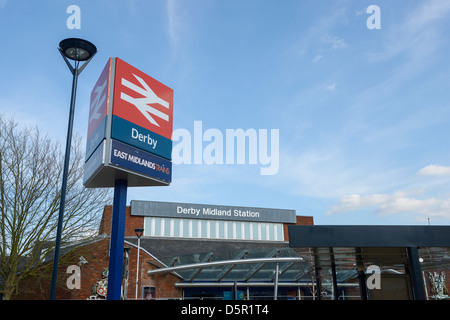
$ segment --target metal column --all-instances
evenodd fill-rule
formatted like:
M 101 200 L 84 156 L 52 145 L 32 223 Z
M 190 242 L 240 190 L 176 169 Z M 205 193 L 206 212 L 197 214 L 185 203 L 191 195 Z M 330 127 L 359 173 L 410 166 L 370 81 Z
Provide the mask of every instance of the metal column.
M 124 248 L 125 215 L 126 213 L 127 180 L 116 180 L 114 189 L 113 212 L 111 230 L 110 250 L 108 283 L 107 298 L 109 300 L 120 300 L 121 296 L 122 275 L 122 271 Z
M 407 249 L 409 264 L 411 283 L 413 294 L 414 300 L 425 300 L 426 298 L 422 272 L 421 266 L 419 260 L 418 247 L 408 247 Z
M 279 270 L 279 265 L 277 262 L 275 271 L 274 294 L 274 300 L 277 300 L 278 292 L 278 286 Z
M 332 278 L 333 290 L 334 300 L 338 300 L 338 291 L 337 282 L 336 269 L 335 260 L 334 251 L 332 247 L 329 248 L 329 249 L 331 261 L 331 266 Z
M 363 300 L 367 300 L 367 295 L 366 278 L 364 270 L 364 266 L 361 248 L 357 247 L 358 248 L 355 248 L 357 268 L 359 284 L 360 294 L 360 299 Z

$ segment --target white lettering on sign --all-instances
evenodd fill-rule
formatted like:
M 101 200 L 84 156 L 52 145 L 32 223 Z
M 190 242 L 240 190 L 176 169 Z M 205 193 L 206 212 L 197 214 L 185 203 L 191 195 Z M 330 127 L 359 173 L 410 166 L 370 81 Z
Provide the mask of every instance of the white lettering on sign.
M 189 214 L 193 215 L 198 216 L 200 212 L 200 209 L 190 208 L 184 208 L 180 206 L 177 206 L 177 213 Z
M 201 215 L 206 216 L 219 216 L 230 217 L 235 216 L 233 217 L 254 218 L 259 218 L 261 214 L 257 211 L 253 211 L 249 209 L 242 210 L 240 209 L 236 209 L 232 210 L 232 209 L 227 210 L 215 208 L 205 207 L 201 209 L 199 208 L 188 207 L 188 208 L 181 206 L 177 206 L 177 214 L 180 214 L 197 216 Z
M 203 208 L 203 215 L 209 215 L 226 216 L 231 216 L 231 209 L 229 210 L 222 210 L 214 208 L 215 209 L 207 208 Z
M 242 217 L 246 217 L 259 218 L 260 215 L 259 212 L 254 212 L 250 210 L 236 210 L 238 209 L 234 210 L 234 216 L 238 217 L 238 216 Z
M 126 159 L 128 155 L 128 153 L 115 149 L 114 150 L 114 156 L 122 159 Z
M 154 92 L 143 79 L 133 74 L 134 76 L 139 82 L 143 87 L 143 88 L 140 87 L 123 78 L 122 77 L 121 84 L 124 86 L 134 91 L 139 94 L 145 96 L 138 98 L 134 98 L 122 92 L 121 93 L 121 99 L 122 99 L 134 105 L 143 115 L 149 122 L 156 126 L 161 127 L 150 114 L 152 114 L 164 120 L 165 121 L 169 121 L 169 115 L 162 112 L 149 105 L 157 103 L 166 108 L 169 109 L 169 102 L 166 101 L 158 97 Z
M 139 133 L 138 129 L 132 128 L 131 137 L 140 141 L 146 143 L 151 146 L 152 146 L 152 149 L 155 149 L 158 142 L 157 140 L 152 138 L 150 135 L 151 134 L 145 134 Z

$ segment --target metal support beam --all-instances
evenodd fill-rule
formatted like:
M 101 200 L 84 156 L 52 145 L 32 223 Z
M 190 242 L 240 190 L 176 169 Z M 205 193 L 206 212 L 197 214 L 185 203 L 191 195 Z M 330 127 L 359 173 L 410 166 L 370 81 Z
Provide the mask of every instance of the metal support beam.
M 336 267 L 335 262 L 334 251 L 332 247 L 329 248 L 329 249 L 331 261 L 332 282 L 333 286 L 333 292 L 334 300 L 338 300 L 338 289 L 337 284 Z
M 254 276 L 264 267 L 267 262 L 264 262 L 259 265 L 257 265 L 244 276 L 244 281 L 248 281 Z M 278 249 L 274 249 L 266 256 L 271 257 L 277 257 L 279 254 L 280 250 Z
M 318 258 L 318 249 L 316 248 L 313 249 L 314 257 L 314 269 L 315 281 L 317 289 L 317 299 L 320 300 L 321 300 L 321 294 L 322 290 L 321 285 L 320 270 Z
M 172 267 L 176 265 L 175 264 L 179 261 L 179 257 L 175 257 L 173 258 L 172 258 L 168 264 L 168 266 Z
M 356 258 L 357 270 L 358 274 L 360 293 L 360 299 L 363 300 L 367 300 L 367 295 L 366 278 L 364 270 L 365 270 L 363 262 L 362 251 L 361 253 L 361 248 L 357 247 L 355 248 Z
M 297 262 L 301 262 L 305 260 L 300 257 L 282 257 L 280 258 L 265 258 L 247 259 L 231 260 L 227 260 L 208 262 L 192 264 L 180 265 L 172 267 L 161 268 L 159 269 L 150 270 L 146 273 L 150 276 L 156 274 L 167 273 L 185 270 L 200 268 L 207 268 L 228 265 L 250 264 L 271 263 L 277 263 L 290 262 L 292 261 Z
M 214 287 L 227 287 L 229 288 L 234 286 L 235 282 L 220 282 L 221 283 L 213 282 L 178 282 L 173 285 L 177 288 L 191 288 Z M 272 287 L 276 284 L 273 282 L 258 282 L 236 282 L 236 284 L 239 287 Z M 310 282 L 278 282 L 278 287 L 310 287 L 314 284 Z M 344 283 L 340 286 L 345 287 L 357 288 L 359 284 L 355 283 Z
M 189 280 L 189 282 L 193 282 L 193 281 L 203 269 L 205 267 L 201 267 L 196 270 L 194 270 Z M 202 263 L 209 262 L 212 260 L 213 256 L 214 256 L 212 252 L 210 252 L 202 259 Z
M 421 266 L 419 260 L 418 247 L 408 247 L 407 249 L 411 282 L 414 300 L 425 300 L 426 298 L 424 285 L 422 271 Z
M 277 263 L 276 266 L 275 273 L 274 290 L 274 300 L 277 300 L 278 292 L 278 287 L 279 271 L 279 263 Z
M 233 270 L 236 265 L 237 264 L 235 264 L 227 266 L 218 276 L 217 279 L 218 282 L 220 282 Z M 247 257 L 248 252 L 247 250 L 243 250 L 237 257 L 236 259 L 245 259 L 246 255 Z
M 283 274 L 291 268 L 295 263 L 296 262 L 290 262 L 279 271 L 279 275 L 282 275 Z M 275 274 L 268 279 L 270 280 L 274 280 L 275 278 Z
M 314 271 L 314 268 L 311 267 L 305 272 L 302 271 L 297 273 L 293 278 L 293 280 L 297 282 L 301 280 L 304 277 L 310 273 Z

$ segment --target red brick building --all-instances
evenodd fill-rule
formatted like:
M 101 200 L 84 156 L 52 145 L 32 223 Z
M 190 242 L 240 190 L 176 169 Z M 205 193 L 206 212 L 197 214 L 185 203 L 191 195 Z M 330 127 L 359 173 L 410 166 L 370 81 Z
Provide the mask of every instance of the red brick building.
M 356 247 L 333 238 L 329 233 L 319 233 L 325 226 L 313 226 L 313 217 L 295 215 L 295 211 L 290 210 L 144 201 L 132 201 L 126 209 L 122 295 L 127 299 L 248 299 L 302 299 L 356 299 L 384 297 L 395 299 L 412 299 L 410 286 L 411 276 L 408 253 L 405 248 L 387 247 L 382 248 Z M 56 295 L 57 299 L 105 299 L 109 252 L 112 215 L 112 206 L 105 206 L 97 238 L 71 247 L 62 246 Z M 449 299 L 449 247 L 443 247 L 423 247 L 418 249 L 427 299 Z M 43 265 L 42 276 L 30 279 L 20 287 L 28 289 L 13 299 L 48 299 L 51 269 Z M 292 230 L 314 229 L 319 239 L 330 237 L 334 239 L 325 246 L 295 246 L 297 235 Z M 363 295 L 360 290 L 371 275 L 366 269 L 370 266 L 379 266 L 381 271 L 381 290 L 367 288 Z M 142 236 L 138 239 L 136 232 L 143 228 Z M 137 263 L 139 250 L 139 273 Z M 139 282 L 136 287 L 137 273 Z
M 231 284 L 239 279 L 231 272 L 219 282 L 208 278 L 208 286 L 203 292 L 198 284 L 206 280 L 197 274 L 197 280 L 191 276 L 192 270 L 176 273 L 148 275 L 149 270 L 187 263 L 240 258 L 244 251 L 248 257 L 281 256 L 292 253 L 289 248 L 288 225 L 313 225 L 313 217 L 296 216 L 295 211 L 290 210 L 173 203 L 142 201 L 131 201 L 131 205 L 126 208 L 124 255 L 124 276 L 122 290 L 127 299 L 162 299 L 207 296 L 212 298 L 223 297 L 223 291 L 230 288 L 224 284 Z M 105 299 L 105 292 L 102 288 L 102 278 L 105 283 L 108 264 L 112 214 L 112 206 L 105 206 L 97 238 L 72 250 L 70 259 L 63 259 L 67 263 L 59 263 L 57 299 Z M 48 299 L 49 282 L 46 278 L 34 279 L 23 285 L 34 289 L 15 298 Z M 145 229 L 139 243 L 139 283 L 136 291 L 138 239 L 135 229 Z M 75 280 L 76 274 L 67 268 L 71 265 L 77 265 L 80 271 L 78 288 Z M 198 285 L 193 288 L 176 285 L 187 282 Z M 267 280 L 269 289 L 273 281 L 264 276 L 263 282 Z M 252 271 L 253 265 L 244 269 L 247 273 Z M 211 283 L 217 283 L 217 287 L 211 291 Z M 272 265 L 266 273 L 273 273 Z M 217 269 L 214 276 L 224 270 Z M 256 277 L 259 286 L 262 278 Z M 255 287 L 255 295 L 260 287 Z M 264 296 L 266 290 L 260 290 Z M 265 270 L 259 270 L 260 275 Z

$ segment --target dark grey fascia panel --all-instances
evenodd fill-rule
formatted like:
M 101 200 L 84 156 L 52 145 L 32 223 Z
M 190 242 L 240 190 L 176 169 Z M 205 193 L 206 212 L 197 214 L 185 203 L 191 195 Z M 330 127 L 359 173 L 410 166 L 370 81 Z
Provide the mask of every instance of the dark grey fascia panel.
M 148 201 L 130 200 L 131 214 L 133 216 L 166 217 L 179 218 L 206 219 L 236 221 L 263 222 L 286 223 L 296 223 L 296 212 L 295 210 L 236 206 L 221 205 L 199 204 L 171 202 Z
M 290 247 L 450 247 L 450 226 L 388 226 L 380 225 L 376 226 L 358 225 L 325 225 L 319 226 L 288 226 Z

